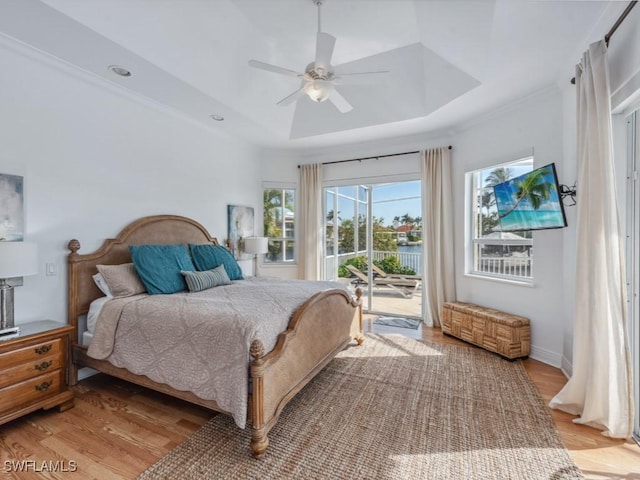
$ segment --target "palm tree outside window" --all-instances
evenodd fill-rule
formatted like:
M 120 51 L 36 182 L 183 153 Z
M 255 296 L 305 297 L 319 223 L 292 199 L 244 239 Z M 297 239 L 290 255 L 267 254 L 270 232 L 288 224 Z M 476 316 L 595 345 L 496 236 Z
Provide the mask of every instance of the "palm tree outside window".
M 264 258 L 264 262 L 269 263 L 290 263 L 295 261 L 296 257 L 295 226 L 295 190 L 283 188 L 268 188 L 263 190 L 263 219 L 264 235 L 269 238 L 268 251 Z

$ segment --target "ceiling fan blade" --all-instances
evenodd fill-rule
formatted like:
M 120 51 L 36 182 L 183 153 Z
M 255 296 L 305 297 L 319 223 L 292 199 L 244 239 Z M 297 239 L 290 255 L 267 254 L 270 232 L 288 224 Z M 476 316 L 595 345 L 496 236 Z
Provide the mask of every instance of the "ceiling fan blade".
M 376 83 L 386 78 L 390 71 L 373 71 L 369 72 L 360 72 L 337 74 L 333 77 L 332 81 L 336 84 L 340 85 L 344 85 L 367 84 Z
M 285 106 L 289 105 L 294 102 L 299 98 L 305 95 L 304 86 L 301 87 L 301 88 L 295 91 L 291 94 L 284 98 L 278 102 L 277 101 L 277 105 L 281 106 Z
M 332 56 L 336 40 L 335 37 L 323 32 L 318 32 L 317 34 L 315 64 L 315 68 L 322 68 L 326 71 L 329 70 Z
M 298 72 L 288 69 L 270 64 L 256 60 L 249 60 L 248 64 L 252 67 L 272 72 L 281 74 L 300 78 L 304 76 L 304 75 Z
M 339 93 L 338 90 L 334 88 L 329 97 L 329 99 L 336 107 L 341 113 L 347 113 L 353 109 L 352 105 Z

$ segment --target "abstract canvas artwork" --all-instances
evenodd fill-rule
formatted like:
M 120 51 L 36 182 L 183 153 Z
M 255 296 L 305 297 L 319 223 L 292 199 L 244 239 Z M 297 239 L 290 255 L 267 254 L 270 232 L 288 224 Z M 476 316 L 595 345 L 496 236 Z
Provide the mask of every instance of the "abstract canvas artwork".
M 24 240 L 24 196 L 23 192 L 24 178 L 20 176 L 5 174 L 0 174 L 0 241 L 20 241 Z M 18 286 L 23 284 L 22 277 L 8 279 L 8 283 L 13 286 Z
M 0 239 L 6 241 L 22 241 L 24 238 L 24 214 L 23 181 L 23 177 L 14 175 L 0 174 Z
M 235 258 L 240 260 L 253 258 L 250 255 L 243 253 L 241 246 L 243 239 L 254 235 L 254 211 L 253 207 L 240 206 L 232 205 L 228 205 L 228 237 L 231 251 Z

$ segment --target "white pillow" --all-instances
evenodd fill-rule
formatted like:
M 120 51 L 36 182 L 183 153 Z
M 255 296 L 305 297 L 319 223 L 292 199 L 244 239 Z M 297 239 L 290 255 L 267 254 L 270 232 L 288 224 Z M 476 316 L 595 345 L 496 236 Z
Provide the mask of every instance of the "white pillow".
M 87 329 L 92 335 L 94 332 L 96 323 L 102 309 L 105 303 L 114 297 L 106 296 L 105 297 L 101 297 L 91 302 L 89 310 L 87 316 Z
M 114 296 L 113 295 L 108 286 L 102 274 L 98 273 L 92 276 L 93 279 L 98 288 L 108 297 L 112 298 Z

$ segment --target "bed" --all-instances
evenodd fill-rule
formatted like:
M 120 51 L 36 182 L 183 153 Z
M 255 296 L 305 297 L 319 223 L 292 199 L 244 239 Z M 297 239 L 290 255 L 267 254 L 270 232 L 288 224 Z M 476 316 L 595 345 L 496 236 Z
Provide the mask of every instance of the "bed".
M 74 239 L 68 243 L 68 308 L 69 322 L 76 330 L 71 356 L 70 383 L 75 385 L 79 368 L 87 367 L 234 417 L 239 426 L 238 417 L 245 418 L 252 431 L 251 448 L 255 457 L 262 458 L 269 444 L 268 435 L 283 408 L 336 354 L 354 340 L 359 344 L 363 342 L 362 327 L 361 293 L 358 289 L 353 297 L 345 288 L 335 284 L 306 282 L 288 283 L 278 280 L 265 281 L 258 278 L 249 278 L 211 289 L 225 298 L 210 299 L 207 292 L 154 295 L 143 294 L 127 299 L 105 300 L 93 277 L 99 266 L 119 266 L 132 262 L 131 252 L 142 245 L 219 245 L 200 223 L 188 218 L 172 215 L 157 215 L 142 218 L 125 227 L 114 239 L 107 239 L 96 252 L 80 254 L 80 242 Z M 131 310 L 154 312 L 155 306 L 149 306 L 151 301 L 180 304 L 191 302 L 206 304 L 217 302 L 216 311 L 228 301 L 237 302 L 228 308 L 232 313 L 247 310 L 245 292 L 251 292 L 251 298 L 264 298 L 263 310 L 268 314 L 271 303 L 279 312 L 296 305 L 275 337 L 249 338 L 245 341 L 233 338 L 241 344 L 238 348 L 247 350 L 247 355 L 236 364 L 222 370 L 246 371 L 247 382 L 239 390 L 246 392 L 242 402 L 230 405 L 227 398 L 223 401 L 184 386 L 172 377 L 158 379 L 154 374 L 146 375 L 112 361 L 120 345 L 117 341 L 101 355 L 94 354 L 104 342 L 98 340 L 98 329 L 126 330 L 127 319 L 132 316 Z M 101 313 L 96 328 L 96 345 L 87 345 L 86 322 L 82 320 L 98 302 L 106 310 L 114 310 L 115 325 L 107 327 L 106 312 Z M 183 316 L 181 330 L 199 337 L 205 335 L 201 311 L 198 318 L 188 310 Z M 247 317 L 248 327 L 242 330 L 257 337 L 262 322 Z M 220 370 L 209 361 L 211 371 L 203 372 L 199 366 L 194 368 L 194 373 L 209 374 L 213 385 Z M 187 356 L 181 353 L 184 363 L 181 368 L 191 369 Z M 156 365 L 162 365 L 163 357 L 153 358 Z M 239 407 L 246 409 L 245 416 L 236 414 Z M 136 328 L 143 329 L 144 322 L 139 320 L 130 324 L 140 324 Z M 163 321 L 161 325 L 171 327 L 172 321 Z M 183 325 L 197 325 L 192 332 Z M 172 368 L 155 369 L 164 374 Z M 213 344 L 209 350 L 217 350 Z

